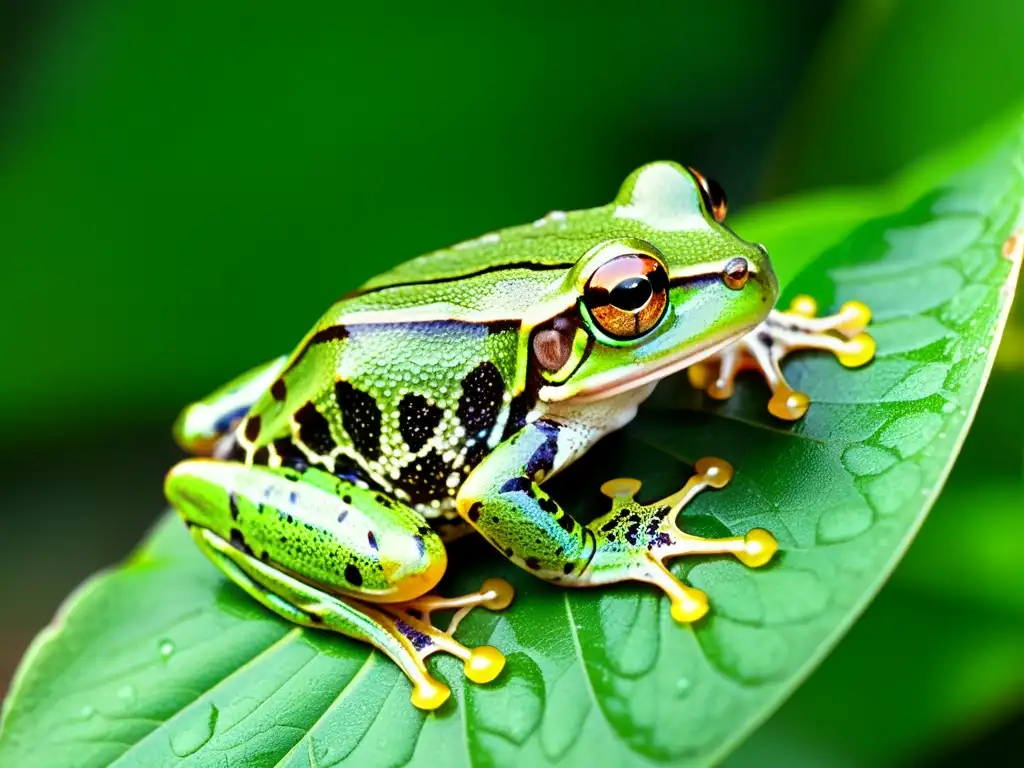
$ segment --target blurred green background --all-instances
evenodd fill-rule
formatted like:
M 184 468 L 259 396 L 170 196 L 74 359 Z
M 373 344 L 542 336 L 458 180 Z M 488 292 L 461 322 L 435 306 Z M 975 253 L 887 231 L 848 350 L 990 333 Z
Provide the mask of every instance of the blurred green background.
M 740 234 L 765 241 L 785 274 L 787 233 L 758 233 L 756 211 L 744 229 L 742 212 L 756 203 L 842 187 L 873 186 L 1024 103 L 1024 4 L 1016 0 L 893 0 L 630 4 L 521 2 L 488 9 L 467 1 L 418 10 L 381 6 L 346 11 L 341 3 L 182 0 L 133 4 L 79 0 L 1 0 L 0 19 L 0 497 L 4 524 L 0 544 L 0 691 L 31 638 L 84 576 L 123 557 L 162 509 L 161 476 L 178 455 L 167 433 L 178 407 L 253 364 L 287 351 L 332 300 L 397 261 L 497 227 L 531 220 L 551 209 L 602 205 L 633 166 L 667 157 L 700 167 L 728 189 Z M 730 764 L 955 765 L 1017 742 L 1021 725 L 1024 639 L 1022 475 L 1024 324 L 1017 310 L 975 427 L 946 492 L 893 581 L 812 680 L 730 760 Z M 810 204 L 807 215 L 855 221 L 857 192 L 840 207 Z

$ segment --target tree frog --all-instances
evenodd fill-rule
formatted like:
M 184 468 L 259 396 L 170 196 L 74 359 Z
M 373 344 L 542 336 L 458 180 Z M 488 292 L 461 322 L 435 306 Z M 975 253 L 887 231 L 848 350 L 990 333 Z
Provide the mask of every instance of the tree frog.
M 291 353 L 245 374 L 183 412 L 174 430 L 178 441 L 196 455 L 171 469 L 164 489 L 202 551 L 236 584 L 273 612 L 299 625 L 330 630 L 370 643 L 396 662 L 412 682 L 412 704 L 426 710 L 438 708 L 451 693 L 425 666 L 426 656 L 441 651 L 462 659 L 467 678 L 483 684 L 498 676 L 505 659 L 495 647 L 467 648 L 452 637 L 456 624 L 472 608 L 504 609 L 514 597 L 509 583 L 491 578 L 474 594 L 447 599 L 430 594 L 447 567 L 446 541 L 475 531 L 519 568 L 564 587 L 591 587 L 625 581 L 648 582 L 666 593 L 677 622 L 694 623 L 708 611 L 708 597 L 674 577 L 665 561 L 684 555 L 732 554 L 750 568 L 766 564 L 778 549 L 774 537 L 759 528 L 714 541 L 686 534 L 676 522 L 681 509 L 702 489 L 724 487 L 732 473 L 727 462 L 703 458 L 681 490 L 649 506 L 636 503 L 637 480 L 614 479 L 602 485 L 612 511 L 586 524 L 574 519 L 545 490 L 545 483 L 609 433 L 628 423 L 661 379 L 682 369 L 713 398 L 729 397 L 738 370 L 760 369 L 773 393 L 767 408 L 779 419 L 798 419 L 808 409 L 808 397 L 789 388 L 779 362 L 794 349 L 828 350 L 845 366 L 863 366 L 874 354 L 867 307 L 852 301 L 831 316 L 817 317 L 813 300 L 802 296 L 786 311 L 775 311 L 778 289 L 765 247 L 739 239 L 725 224 L 727 200 L 720 186 L 691 168 L 660 161 L 642 167 L 628 177 L 611 204 L 589 210 L 550 213 L 533 223 L 496 232 L 403 263 L 336 302 Z M 456 610 L 448 628 L 434 627 L 433 611 Z

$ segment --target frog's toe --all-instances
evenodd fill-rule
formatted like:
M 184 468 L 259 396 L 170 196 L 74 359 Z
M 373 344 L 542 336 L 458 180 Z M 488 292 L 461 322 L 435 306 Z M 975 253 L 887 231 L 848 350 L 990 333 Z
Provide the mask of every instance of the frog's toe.
M 710 398 L 722 400 L 732 396 L 737 375 L 744 370 L 758 370 L 773 392 L 768 404 L 768 411 L 777 418 L 789 421 L 797 420 L 805 416 L 811 401 L 806 394 L 795 390 L 786 379 L 781 368 L 782 361 L 793 352 L 801 350 L 820 350 L 832 353 L 844 367 L 860 367 L 871 361 L 875 354 L 875 341 L 865 330 L 872 316 L 867 306 L 857 301 L 848 301 L 833 315 L 817 316 L 817 305 L 812 297 L 801 295 L 795 297 L 786 311 L 773 311 L 765 321 L 751 332 L 710 359 L 690 368 L 689 379 L 694 386 L 705 390 Z
M 696 462 L 693 475 L 680 490 L 650 505 L 639 504 L 633 497 L 640 486 L 638 481 L 627 479 L 612 480 L 602 485 L 602 491 L 612 499 L 612 511 L 589 524 L 596 541 L 596 550 L 589 565 L 577 575 L 569 574 L 568 584 L 591 585 L 633 580 L 656 585 L 670 598 L 672 618 L 681 623 L 692 623 L 702 618 L 709 610 L 709 598 L 703 591 L 687 585 L 669 570 L 666 563 L 669 559 L 691 555 L 731 554 L 748 567 L 760 567 L 768 563 L 778 550 L 778 544 L 770 533 L 762 529 L 752 529 L 743 535 L 717 539 L 705 539 L 685 533 L 677 523 L 678 516 L 697 494 L 708 488 L 721 489 L 732 480 L 733 468 L 723 459 L 705 457 Z

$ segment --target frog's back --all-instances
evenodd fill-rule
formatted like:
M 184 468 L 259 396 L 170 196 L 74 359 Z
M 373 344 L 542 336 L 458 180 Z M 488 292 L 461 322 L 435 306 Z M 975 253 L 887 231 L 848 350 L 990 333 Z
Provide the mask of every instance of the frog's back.
M 427 514 L 452 511 L 457 491 L 471 470 L 505 437 L 521 426 L 537 395 L 525 368 L 524 318 L 532 311 L 546 317 L 563 310 L 565 278 L 587 249 L 610 234 L 605 208 L 566 214 L 554 213 L 530 225 L 514 227 L 413 259 L 369 281 L 361 289 L 335 303 L 295 349 L 280 378 L 256 404 L 236 433 L 247 461 L 272 464 L 317 464 L 337 474 L 354 474 Z

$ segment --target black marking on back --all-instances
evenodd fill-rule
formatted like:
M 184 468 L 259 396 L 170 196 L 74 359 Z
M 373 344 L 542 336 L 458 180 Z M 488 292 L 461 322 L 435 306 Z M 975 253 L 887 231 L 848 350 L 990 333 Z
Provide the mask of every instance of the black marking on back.
M 305 446 L 315 453 L 321 455 L 327 455 L 337 446 L 331 434 L 328 421 L 316 408 L 312 402 L 308 402 L 295 413 L 294 418 L 299 427 L 298 437 Z
M 306 457 L 298 447 L 288 438 L 281 438 L 273 442 L 273 446 L 281 462 L 281 466 L 295 470 L 299 472 L 305 472 L 309 465 Z
M 457 407 L 457 415 L 468 436 L 485 439 L 495 423 L 501 408 L 505 385 L 497 367 L 491 361 L 484 361 L 471 370 L 462 381 L 463 392 Z
M 415 393 L 406 395 L 399 403 L 399 425 L 400 433 L 412 452 L 418 452 L 427 442 L 440 422 L 443 415 L 442 409 L 435 405 L 429 403 L 424 396 Z
M 374 460 L 380 457 L 381 413 L 373 397 L 369 394 L 356 388 L 348 381 L 338 381 L 335 386 L 335 397 L 342 415 L 342 423 L 352 442 L 355 449 L 368 460 Z
M 403 469 L 395 484 L 407 492 L 412 503 L 425 503 L 435 499 L 441 499 L 448 495 L 447 479 L 451 472 L 450 466 L 435 449 L 416 459 Z
M 273 398 L 277 401 L 285 401 L 287 394 L 287 386 L 285 382 L 282 378 L 277 378 L 270 388 L 270 392 Z

